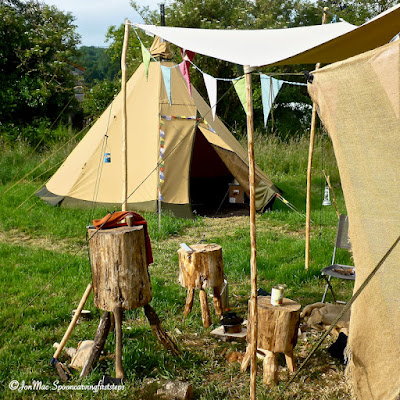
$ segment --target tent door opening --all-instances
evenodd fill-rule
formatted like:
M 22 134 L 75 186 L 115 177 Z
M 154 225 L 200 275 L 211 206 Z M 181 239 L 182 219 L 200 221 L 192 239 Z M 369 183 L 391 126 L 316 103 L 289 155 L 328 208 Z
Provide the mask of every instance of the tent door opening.
M 218 210 L 219 206 L 229 204 L 229 191 L 230 185 L 234 180 L 234 178 L 214 149 L 204 136 L 199 129 L 197 129 L 193 147 L 190 172 L 190 194 L 192 209 L 200 214 L 213 214 Z

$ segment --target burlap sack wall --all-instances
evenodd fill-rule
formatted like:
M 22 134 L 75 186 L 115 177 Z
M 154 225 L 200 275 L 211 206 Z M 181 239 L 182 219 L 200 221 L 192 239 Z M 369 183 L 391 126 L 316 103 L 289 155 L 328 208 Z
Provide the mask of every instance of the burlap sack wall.
M 400 234 L 400 99 L 399 95 L 400 43 L 395 42 L 372 51 L 315 71 L 313 83 L 309 85 L 309 91 L 318 108 L 320 117 L 332 140 L 338 165 L 349 218 L 349 235 L 352 243 L 356 274 L 355 291 L 359 287 Z M 400 246 L 397 246 L 380 270 L 353 305 L 350 324 L 349 343 L 351 358 L 347 373 L 353 388 L 354 397 L 358 399 L 373 399 L 382 400 L 399 398 L 400 388 Z

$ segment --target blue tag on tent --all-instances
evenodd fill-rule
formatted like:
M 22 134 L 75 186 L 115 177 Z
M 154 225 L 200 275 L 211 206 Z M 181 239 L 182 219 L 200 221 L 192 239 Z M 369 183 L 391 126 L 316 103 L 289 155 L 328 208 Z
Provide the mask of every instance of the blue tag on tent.
M 104 163 L 111 163 L 111 154 L 109 153 L 104 153 Z

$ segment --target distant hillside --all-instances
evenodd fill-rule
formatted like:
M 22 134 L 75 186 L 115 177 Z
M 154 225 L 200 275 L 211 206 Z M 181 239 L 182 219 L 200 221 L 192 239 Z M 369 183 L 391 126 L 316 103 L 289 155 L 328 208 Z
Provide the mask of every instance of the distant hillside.
M 116 76 L 120 70 L 120 66 L 116 63 L 112 63 L 110 58 L 107 53 L 105 48 L 96 47 L 92 46 L 83 46 L 79 49 L 80 53 L 80 57 L 77 59 L 77 63 L 85 69 L 84 77 L 86 85 L 91 86 L 95 80 L 101 81 L 106 80 L 113 80 Z

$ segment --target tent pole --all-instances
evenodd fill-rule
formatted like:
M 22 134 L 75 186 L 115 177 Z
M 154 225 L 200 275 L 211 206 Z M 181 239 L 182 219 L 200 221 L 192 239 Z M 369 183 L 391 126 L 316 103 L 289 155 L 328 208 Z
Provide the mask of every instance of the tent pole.
M 159 233 L 161 233 L 161 204 L 160 193 L 159 191 L 158 198 L 158 223 Z
M 305 269 L 309 270 L 310 252 L 310 227 L 311 221 L 310 217 L 311 211 L 311 186 L 312 164 L 314 147 L 316 120 L 317 113 L 316 112 L 316 105 L 313 101 L 312 115 L 310 132 L 309 155 L 308 159 L 307 176 L 306 208 L 306 227 L 305 250 Z M 326 24 L 327 18 L 328 7 L 325 7 L 323 13 L 322 24 Z M 321 63 L 317 63 L 315 69 L 319 69 Z
M 250 262 L 251 274 L 251 290 L 249 319 L 251 328 L 250 335 L 250 358 L 251 362 L 250 377 L 250 400 L 256 400 L 256 394 L 257 357 L 256 353 L 257 349 L 257 275 L 256 250 L 256 240 L 255 199 L 255 171 L 254 148 L 254 135 L 253 112 L 252 81 L 252 69 L 247 64 L 244 68 L 245 76 L 247 100 L 247 123 L 248 145 L 249 171 L 250 201 L 250 228 L 251 250 L 251 258 Z
M 129 35 L 130 25 L 130 21 L 126 18 L 125 25 L 125 31 L 124 36 L 123 47 L 121 57 L 121 69 L 122 77 L 121 81 L 122 107 L 122 211 L 126 211 L 127 203 L 127 169 L 127 118 L 126 95 L 126 85 L 127 81 L 126 77 L 127 73 L 126 68 L 126 56 L 127 52 Z

